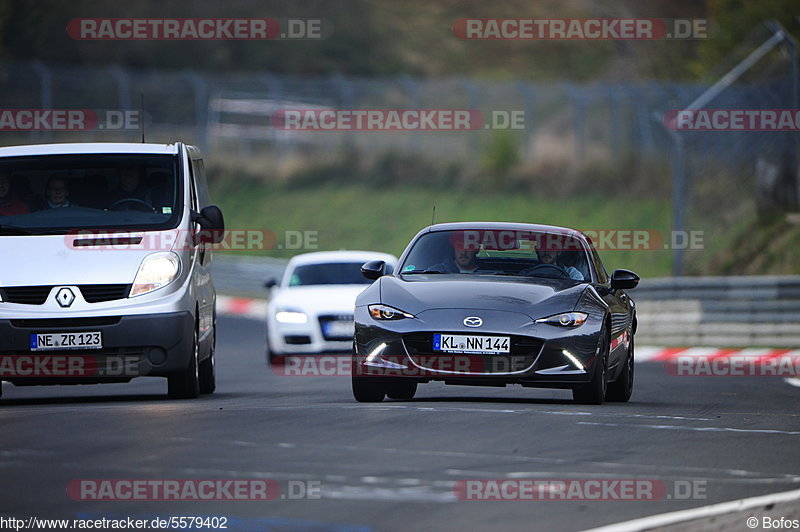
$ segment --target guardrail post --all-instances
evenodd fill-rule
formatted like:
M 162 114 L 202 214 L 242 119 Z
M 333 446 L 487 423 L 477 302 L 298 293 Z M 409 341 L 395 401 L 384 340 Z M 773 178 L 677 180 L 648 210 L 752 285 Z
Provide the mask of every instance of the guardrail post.
M 40 79 L 40 100 L 42 109 L 52 109 L 53 103 L 53 91 L 52 74 L 49 68 L 40 60 L 36 60 L 31 63 L 32 69 Z M 37 142 L 42 135 L 46 141 L 52 141 L 52 131 L 47 130 L 43 132 L 33 131 L 32 136 L 35 142 Z

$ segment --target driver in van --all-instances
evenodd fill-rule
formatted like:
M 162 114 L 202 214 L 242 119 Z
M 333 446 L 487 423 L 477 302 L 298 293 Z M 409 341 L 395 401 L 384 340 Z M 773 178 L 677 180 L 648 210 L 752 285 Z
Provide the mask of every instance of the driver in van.
M 116 187 L 110 191 L 110 205 L 125 199 L 135 199 L 144 201 L 147 190 L 145 186 L 140 181 L 138 169 L 136 166 L 129 165 L 118 168 L 118 183 Z

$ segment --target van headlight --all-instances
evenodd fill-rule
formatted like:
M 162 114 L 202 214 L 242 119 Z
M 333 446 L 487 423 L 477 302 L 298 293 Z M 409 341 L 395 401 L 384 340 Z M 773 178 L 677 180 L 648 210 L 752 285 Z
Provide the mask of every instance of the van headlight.
M 180 260 L 176 254 L 172 252 L 155 253 L 148 256 L 143 260 L 136 275 L 129 298 L 146 294 L 164 287 L 172 282 L 178 277 L 180 270 Z

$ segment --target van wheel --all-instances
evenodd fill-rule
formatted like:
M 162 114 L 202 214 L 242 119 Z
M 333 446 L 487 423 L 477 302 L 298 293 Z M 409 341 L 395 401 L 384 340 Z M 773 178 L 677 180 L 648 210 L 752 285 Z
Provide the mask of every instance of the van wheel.
M 197 328 L 195 327 L 193 338 L 192 351 L 190 356 L 189 365 L 184 371 L 178 374 L 168 377 L 168 394 L 171 398 L 180 399 L 184 399 L 197 398 L 200 392 L 199 385 L 198 350 L 199 350 Z
M 215 380 L 215 356 L 216 334 L 216 325 L 215 323 L 213 331 L 212 343 L 209 355 L 199 366 L 199 392 L 202 394 L 210 394 L 214 392 L 216 387 Z

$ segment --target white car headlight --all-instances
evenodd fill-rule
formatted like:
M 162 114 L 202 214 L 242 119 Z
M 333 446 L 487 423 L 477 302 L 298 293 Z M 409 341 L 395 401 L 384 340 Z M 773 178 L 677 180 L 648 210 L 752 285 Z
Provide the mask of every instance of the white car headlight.
M 536 323 L 544 323 L 546 324 L 564 327 L 577 327 L 583 324 L 588 317 L 588 314 L 581 312 L 568 312 L 536 320 Z
M 143 295 L 167 286 L 177 278 L 180 272 L 180 259 L 174 252 L 165 252 L 163 253 L 155 253 L 148 256 L 143 260 L 136 275 L 130 295 L 132 297 Z
M 298 324 L 304 324 L 308 322 L 308 316 L 304 313 L 299 311 L 287 310 L 279 310 L 275 315 L 275 320 L 281 323 Z

